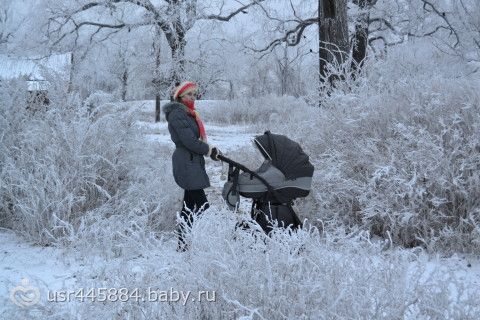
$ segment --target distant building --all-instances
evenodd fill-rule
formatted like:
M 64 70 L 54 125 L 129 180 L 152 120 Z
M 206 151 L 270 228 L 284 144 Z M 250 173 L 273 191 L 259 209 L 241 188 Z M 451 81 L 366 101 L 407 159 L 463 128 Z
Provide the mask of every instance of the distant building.
M 50 73 L 69 75 L 71 63 L 71 53 L 64 54 L 54 54 L 47 57 L 41 58 L 23 57 L 0 54 L 0 81 L 14 79 L 24 79 L 27 83 L 29 104 L 35 103 L 48 104 L 48 88 L 50 87 L 50 83 L 46 80 L 46 75 Z

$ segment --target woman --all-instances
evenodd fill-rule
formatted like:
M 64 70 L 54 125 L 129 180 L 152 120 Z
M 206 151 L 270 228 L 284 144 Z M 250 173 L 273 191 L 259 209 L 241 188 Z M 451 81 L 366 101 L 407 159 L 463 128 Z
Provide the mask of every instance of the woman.
M 168 129 L 171 135 L 171 139 L 175 144 L 176 148 L 173 154 L 172 159 L 173 174 L 176 182 L 184 191 L 184 195 L 183 204 L 180 216 L 188 226 L 191 226 L 192 220 L 192 213 L 200 213 L 209 208 L 209 204 L 205 194 L 204 189 L 210 186 L 209 179 L 205 169 L 205 163 L 204 156 L 210 156 L 213 160 L 218 161 L 217 157 L 220 153 L 218 149 L 208 144 L 205 129 L 202 121 L 198 113 L 195 109 L 195 101 L 197 93 L 197 85 L 192 82 L 184 82 L 175 87 L 172 97 L 172 102 L 166 104 L 163 108 L 168 124 Z M 184 239 L 185 227 L 181 224 L 178 229 L 179 239 L 179 250 L 183 251 L 187 249 Z

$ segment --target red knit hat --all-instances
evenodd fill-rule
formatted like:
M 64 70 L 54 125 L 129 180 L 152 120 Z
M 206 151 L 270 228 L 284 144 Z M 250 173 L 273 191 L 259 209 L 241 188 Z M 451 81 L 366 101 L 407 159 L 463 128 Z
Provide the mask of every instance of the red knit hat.
M 182 83 L 174 89 L 173 98 L 175 100 L 176 100 L 181 97 L 190 92 L 198 90 L 197 89 L 197 85 L 193 82 L 188 82 L 188 81 Z

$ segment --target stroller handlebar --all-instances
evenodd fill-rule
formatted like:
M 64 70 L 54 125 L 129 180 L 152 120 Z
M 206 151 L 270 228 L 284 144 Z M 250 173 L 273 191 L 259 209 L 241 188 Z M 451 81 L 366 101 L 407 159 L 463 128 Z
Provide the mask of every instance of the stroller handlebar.
M 222 154 L 219 154 L 217 157 L 219 160 L 227 163 L 242 170 L 251 174 L 255 174 L 255 172 L 254 172 L 243 165 L 227 157 Z
M 216 157 L 220 160 L 224 162 L 226 162 L 230 164 L 231 162 L 232 164 L 235 163 L 234 161 L 220 153 L 220 154 Z
M 232 161 L 232 160 L 226 157 L 222 154 L 221 153 L 216 157 L 220 160 L 226 162 Z

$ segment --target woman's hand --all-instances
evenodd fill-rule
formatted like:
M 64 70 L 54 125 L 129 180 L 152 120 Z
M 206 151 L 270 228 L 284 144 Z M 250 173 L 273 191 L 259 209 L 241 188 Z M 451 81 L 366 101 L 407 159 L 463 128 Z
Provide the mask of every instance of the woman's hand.
M 218 157 L 221 153 L 217 147 L 213 147 L 210 154 L 210 158 L 215 161 L 219 161 Z

